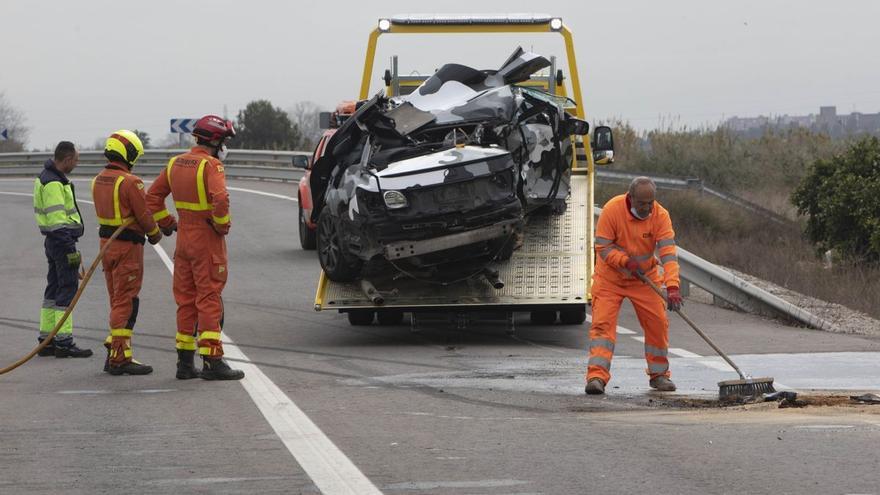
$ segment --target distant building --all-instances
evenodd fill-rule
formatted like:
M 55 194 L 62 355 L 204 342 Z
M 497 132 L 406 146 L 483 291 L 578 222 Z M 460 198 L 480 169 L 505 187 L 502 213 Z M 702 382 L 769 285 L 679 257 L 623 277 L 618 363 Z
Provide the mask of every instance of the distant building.
M 816 132 L 826 133 L 833 137 L 838 137 L 855 134 L 871 134 L 880 135 L 880 113 L 866 114 L 856 112 L 846 115 L 839 115 L 835 106 L 820 106 L 818 114 L 811 114 L 804 116 L 791 116 L 787 115 L 775 116 L 763 116 L 742 118 L 734 116 L 726 120 L 722 125 L 734 132 L 752 137 L 756 137 L 771 129 L 806 128 Z

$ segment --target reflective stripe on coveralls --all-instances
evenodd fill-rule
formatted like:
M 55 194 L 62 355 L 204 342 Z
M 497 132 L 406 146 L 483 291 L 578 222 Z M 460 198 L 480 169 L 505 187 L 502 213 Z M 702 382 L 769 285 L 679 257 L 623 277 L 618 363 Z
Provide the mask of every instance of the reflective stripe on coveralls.
M 230 227 L 229 205 L 222 163 L 201 147 L 196 146 L 188 152 L 173 158 L 151 186 L 148 195 L 148 205 L 163 228 L 173 225 L 176 218 L 166 210 L 165 199 L 170 194 L 178 211 L 179 218 L 174 261 L 174 295 L 177 306 L 177 332 L 175 347 L 179 350 L 197 350 L 205 357 L 218 358 L 223 356 L 221 339 L 223 315 L 222 291 L 228 276 L 227 258 L 224 234 Z
M 113 204 L 114 218 L 105 218 L 97 215 L 98 224 L 102 225 L 113 226 L 120 226 L 126 221 L 132 219 L 132 217 L 128 217 L 122 218 L 121 213 L 119 197 L 119 189 L 125 178 L 124 176 L 119 176 L 114 183 L 113 198 Z M 94 199 L 95 185 L 95 178 L 92 178 L 91 187 L 93 197 Z

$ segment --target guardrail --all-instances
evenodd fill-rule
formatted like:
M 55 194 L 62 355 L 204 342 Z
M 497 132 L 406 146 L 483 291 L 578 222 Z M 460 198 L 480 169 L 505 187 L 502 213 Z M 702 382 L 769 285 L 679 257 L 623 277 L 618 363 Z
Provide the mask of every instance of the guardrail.
M 810 327 L 831 330 L 834 325 L 740 278 L 686 250 L 678 247 L 678 256 L 683 279 L 700 287 L 721 299 L 744 311 L 788 318 Z M 293 166 L 294 157 L 309 157 L 309 152 L 242 150 L 231 150 L 224 164 L 227 177 L 267 180 L 296 181 L 303 175 L 304 170 Z M 50 156 L 50 152 L 30 153 L 0 153 L 0 176 L 35 176 Z M 671 189 L 690 189 L 701 190 L 761 214 L 762 210 L 773 215 L 777 215 L 747 201 L 706 187 L 697 179 L 683 179 L 671 177 L 651 176 L 659 187 Z M 137 172 L 147 179 L 161 172 L 171 157 L 187 150 L 181 149 L 149 149 L 137 163 Z M 80 155 L 80 163 L 73 175 L 95 176 L 106 162 L 101 151 L 82 151 Z M 599 169 L 596 179 L 617 182 L 630 182 L 637 174 Z M 788 219 L 780 217 L 778 221 L 792 224 Z M 595 215 L 601 214 L 601 208 L 595 207 Z
M 665 176 L 658 176 L 649 174 L 614 171 L 601 168 L 596 169 L 596 181 L 611 183 L 628 183 L 638 176 L 648 176 L 654 181 L 658 188 L 676 190 L 689 190 L 709 194 L 743 209 L 768 219 L 781 226 L 792 228 L 797 228 L 797 223 L 775 212 L 730 193 L 708 185 L 698 178 L 684 178 Z
M 808 327 L 832 331 L 836 328 L 834 324 L 770 293 L 677 245 L 677 255 L 680 267 L 680 276 L 682 280 L 698 286 L 715 296 L 743 311 L 796 321 Z M 601 208 L 593 207 L 597 219 L 601 212 Z
M 303 174 L 303 168 L 297 168 L 294 163 L 306 163 L 311 152 L 291 151 L 230 150 L 224 163 L 226 175 L 231 178 L 297 181 Z M 36 176 L 46 160 L 52 157 L 52 152 L 21 152 L 19 153 L 0 153 L 0 176 Z M 162 171 L 170 158 L 186 151 L 185 149 L 147 149 L 136 165 L 136 172 L 146 178 L 154 176 Z M 80 151 L 79 166 L 74 170 L 73 175 L 96 175 L 107 162 L 102 151 Z

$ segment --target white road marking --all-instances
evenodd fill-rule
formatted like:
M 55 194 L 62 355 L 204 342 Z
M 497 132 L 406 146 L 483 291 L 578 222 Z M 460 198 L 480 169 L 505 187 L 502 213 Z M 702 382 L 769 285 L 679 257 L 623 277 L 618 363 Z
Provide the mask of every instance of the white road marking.
M 643 344 L 644 344 L 645 340 L 645 337 L 641 336 L 633 336 L 632 339 L 633 339 Z
M 281 441 L 321 492 L 328 495 L 334 494 L 369 495 L 382 493 L 373 484 L 351 461 L 308 417 L 296 404 L 255 365 L 250 360 L 224 331 L 222 339 L 226 356 L 239 361 L 238 368 L 245 372 L 245 378 L 240 382 Z M 173 263 L 161 246 L 157 243 L 154 248 L 168 269 L 173 275 Z
M 10 195 L 19 196 L 31 197 L 34 195 L 31 193 L 27 193 L 9 192 L 0 192 L 0 194 Z
M 669 348 L 668 351 L 669 353 L 679 357 L 688 358 L 702 358 L 703 356 L 686 350 L 681 348 Z
M 618 326 L 617 329 L 617 333 L 621 335 L 635 335 L 636 333 L 635 331 L 622 327 Z

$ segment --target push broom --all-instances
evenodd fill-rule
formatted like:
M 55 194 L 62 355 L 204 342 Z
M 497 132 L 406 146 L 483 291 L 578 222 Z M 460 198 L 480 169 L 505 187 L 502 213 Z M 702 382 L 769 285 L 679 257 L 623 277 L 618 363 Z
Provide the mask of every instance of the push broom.
M 740 380 L 729 380 L 719 382 L 719 398 L 723 400 L 733 399 L 739 397 L 756 397 L 766 393 L 774 393 L 773 377 L 755 378 L 747 378 L 736 364 L 717 346 L 713 342 L 695 323 L 680 310 L 676 308 L 675 312 L 696 331 L 699 336 L 723 358 L 740 376 Z M 641 272 L 636 272 L 636 276 L 655 291 L 668 305 L 667 297 L 662 290 Z
M 6 374 L 22 365 L 31 359 L 50 343 L 73 310 L 102 259 L 111 243 L 129 226 L 135 221 L 130 218 L 117 228 L 101 249 L 83 279 L 71 302 L 62 316 L 56 323 L 51 333 L 30 352 L 17 361 L 6 367 L 0 369 L 0 375 Z

